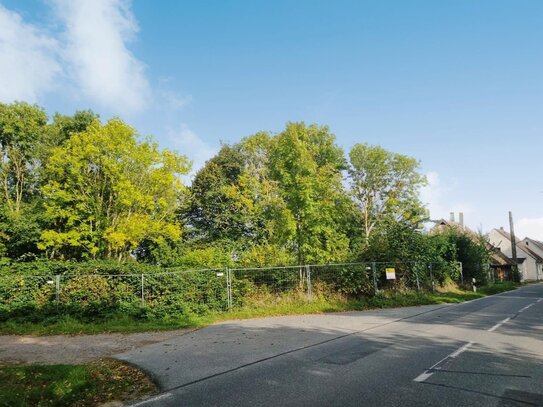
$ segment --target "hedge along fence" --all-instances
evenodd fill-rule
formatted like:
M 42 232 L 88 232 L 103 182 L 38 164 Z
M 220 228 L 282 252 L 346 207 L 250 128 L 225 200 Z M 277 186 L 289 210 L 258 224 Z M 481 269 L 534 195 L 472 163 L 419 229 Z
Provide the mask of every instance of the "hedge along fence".
M 146 274 L 69 274 L 47 275 L 8 275 L 0 277 L 0 321 L 11 319 L 37 320 L 60 315 L 68 315 L 78 318 L 106 318 L 117 313 L 140 318 L 157 319 L 183 314 L 202 315 L 211 312 L 219 312 L 244 307 L 266 306 L 284 301 L 301 302 L 342 298 L 346 299 L 374 295 L 381 290 L 430 290 L 448 278 L 459 281 L 461 267 L 457 264 L 385 263 L 374 262 L 263 268 L 212 269 L 183 271 L 164 271 Z M 394 280 L 388 278 L 393 270 L 395 276 Z

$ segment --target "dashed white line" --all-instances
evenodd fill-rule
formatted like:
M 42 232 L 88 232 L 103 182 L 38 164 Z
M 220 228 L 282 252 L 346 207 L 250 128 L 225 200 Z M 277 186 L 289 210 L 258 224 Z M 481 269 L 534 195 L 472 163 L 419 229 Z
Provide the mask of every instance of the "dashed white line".
M 493 332 L 494 331 L 502 325 L 509 321 L 511 318 L 509 317 L 498 323 L 489 329 L 488 330 L 489 332 Z
M 475 342 L 469 342 L 450 354 L 445 357 L 426 370 L 421 374 L 414 379 L 414 381 L 419 382 L 423 382 L 433 375 L 434 371 L 440 369 L 438 366 L 449 359 L 455 358 L 470 348 Z
M 530 304 L 524 307 L 517 312 L 520 313 L 528 309 L 534 305 L 535 305 L 535 303 L 531 303 L 533 304 Z

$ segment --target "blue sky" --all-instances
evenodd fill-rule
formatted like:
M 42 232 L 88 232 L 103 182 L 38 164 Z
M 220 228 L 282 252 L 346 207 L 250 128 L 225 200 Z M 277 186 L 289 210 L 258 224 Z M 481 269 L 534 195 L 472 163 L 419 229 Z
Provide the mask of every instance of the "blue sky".
M 383 1 L 228 1 L 18 0 L 0 0 L 0 101 L 25 100 L 43 105 L 49 112 L 73 113 L 77 109 L 92 108 L 105 119 L 118 114 L 145 135 L 151 134 L 165 147 L 172 147 L 194 159 L 196 169 L 219 148 L 221 142 L 234 142 L 259 130 L 280 131 L 288 120 L 328 125 L 345 150 L 362 141 L 419 158 L 431 184 L 422 193 L 433 218 L 448 217 L 449 211 L 464 211 L 467 225 L 485 230 L 507 224 L 507 211 L 512 210 L 517 220 L 518 234 L 543 239 L 543 181 L 540 168 L 543 146 L 543 2 L 525 0 Z

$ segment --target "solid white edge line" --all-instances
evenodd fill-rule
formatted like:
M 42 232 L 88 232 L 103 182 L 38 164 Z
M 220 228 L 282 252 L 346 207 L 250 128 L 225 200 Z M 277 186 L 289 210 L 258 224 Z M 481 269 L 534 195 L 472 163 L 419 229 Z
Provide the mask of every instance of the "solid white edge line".
M 139 402 L 135 404 L 131 404 L 130 407 L 133 407 L 142 406 L 149 403 L 168 398 L 172 396 L 172 393 L 165 393 Z
M 417 382 L 423 382 L 433 375 L 434 371 L 438 369 L 436 367 L 446 360 L 451 358 L 455 358 L 470 348 L 475 342 L 469 342 L 445 357 L 440 360 L 414 379 L 413 380 Z

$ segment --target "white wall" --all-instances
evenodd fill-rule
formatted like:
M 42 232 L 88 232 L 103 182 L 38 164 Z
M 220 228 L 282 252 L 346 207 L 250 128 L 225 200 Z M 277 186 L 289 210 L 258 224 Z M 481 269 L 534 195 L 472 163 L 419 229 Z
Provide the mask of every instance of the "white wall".
M 521 275 L 521 280 L 535 280 L 542 279 L 543 277 L 542 265 L 537 263 L 535 259 L 528 253 L 523 250 L 517 244 L 517 258 L 525 258 L 524 262 L 519 265 L 519 272 Z M 512 257 L 511 242 L 497 230 L 494 229 L 489 232 L 489 239 L 490 243 L 501 250 L 503 254 L 511 258 Z

